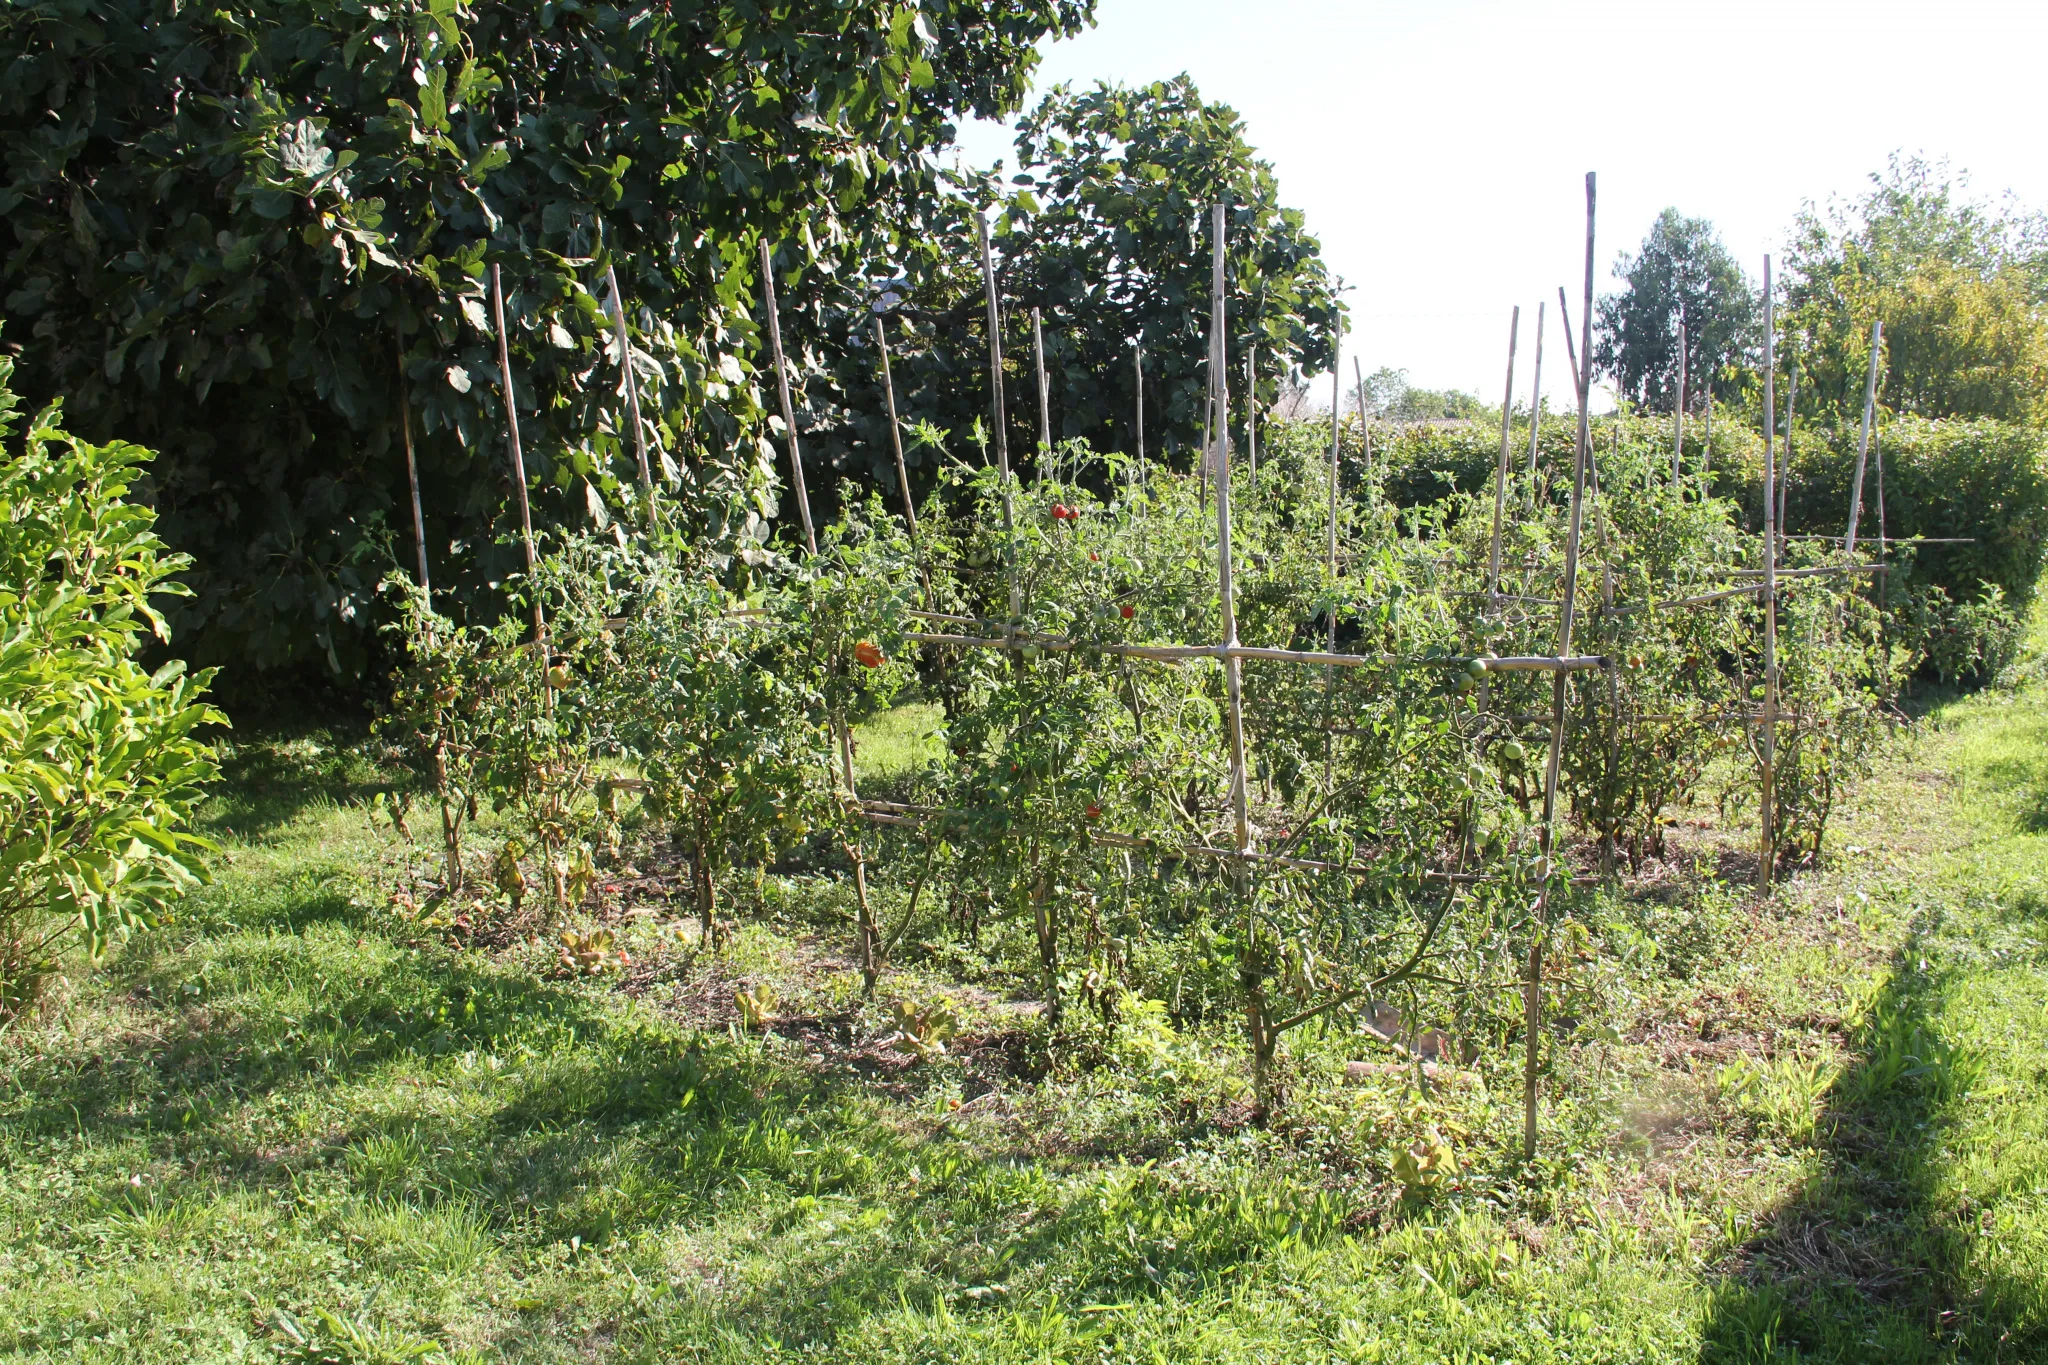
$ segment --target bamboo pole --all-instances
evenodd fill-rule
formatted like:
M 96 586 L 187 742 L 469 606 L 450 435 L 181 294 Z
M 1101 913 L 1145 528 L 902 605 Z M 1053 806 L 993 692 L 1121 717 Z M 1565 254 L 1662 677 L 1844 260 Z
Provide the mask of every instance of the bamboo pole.
M 1360 358 L 1354 353 L 1353 361 L 1361 425 L 1362 465 L 1368 498 L 1373 496 L 1374 490 L 1370 438 L 1370 414 L 1366 404 L 1366 390 Z
M 1142 342 L 1133 340 L 1134 387 L 1134 422 L 1138 475 L 1141 488 L 1146 482 L 1146 458 L 1144 436 Z
M 1582 388 L 1578 365 L 1578 353 L 1573 340 L 1567 298 L 1563 285 L 1558 287 L 1560 306 L 1561 325 L 1567 350 L 1567 359 L 1571 383 L 1576 394 Z M 1590 345 L 1590 324 L 1587 327 L 1588 345 Z
M 410 414 L 409 389 L 402 338 L 394 334 L 394 345 L 397 353 L 400 409 L 417 559 L 417 570 L 429 641 L 434 637 L 430 578 L 420 485 Z M 435 739 L 428 753 L 431 775 L 439 803 L 444 836 L 445 886 L 450 894 L 460 890 L 465 880 L 460 845 L 460 816 L 449 792 L 446 765 L 446 732 L 437 719 Z
M 1789 525 L 1788 515 L 1790 474 L 1793 450 L 1799 375 L 1799 354 L 1796 339 L 1792 339 L 1788 359 L 1789 392 L 1784 424 L 1783 455 L 1779 469 L 1779 498 L 1777 512 L 1777 522 L 1781 538 Z
M 1705 392 L 1705 400 L 1703 416 L 1701 477 L 1702 481 L 1702 498 L 1709 496 L 1711 491 L 1710 479 L 1712 450 L 1711 439 L 1711 426 L 1714 409 L 1714 401 L 1711 380 L 1709 380 Z
M 1770 256 L 1765 255 L 1763 283 L 1765 314 L 1764 355 L 1764 500 L 1765 520 L 1763 540 L 1764 571 L 1761 600 L 1764 617 L 1764 712 L 1761 737 L 1760 836 L 1758 886 L 1767 895 L 1774 877 L 1775 845 L 1774 835 L 1775 713 L 1777 708 L 1776 609 L 1776 551 L 1777 547 L 1775 437 L 1775 315 Z
M 785 424 L 794 498 L 798 505 L 807 548 L 813 554 L 817 554 L 817 543 L 801 461 L 798 436 L 779 326 L 779 314 L 774 285 L 771 245 L 764 239 L 760 245 L 760 260 L 763 291 L 782 417 Z
M 875 316 L 873 323 L 881 364 L 886 409 L 889 425 L 895 467 L 908 530 L 915 550 L 918 533 L 916 513 L 901 437 L 901 429 L 894 395 L 891 361 L 883 317 Z
M 1845 552 L 1853 554 L 1859 525 L 1867 458 L 1871 442 L 1882 341 L 1882 320 L 1876 320 L 1873 324 L 1861 428 L 1851 494 L 1848 523 L 1844 541 Z
M 533 580 L 537 570 L 537 555 L 534 538 L 509 354 L 509 336 L 506 328 L 500 267 L 495 262 L 491 268 L 492 305 L 498 338 L 499 359 L 512 466 L 515 502 L 520 518 L 522 544 L 530 589 L 534 594 L 532 603 L 536 645 L 543 673 L 547 669 L 545 616 L 537 585 Z M 552 689 L 547 689 L 550 705 L 552 701 Z
M 1561 671 L 1553 674 L 1552 715 L 1539 838 L 1545 876 L 1525 965 L 1524 1147 L 1527 1160 L 1533 1160 L 1537 1150 L 1542 1004 L 1542 962 L 1546 935 L 1550 884 L 1554 872 L 1556 799 L 1562 755 L 1567 691 L 1566 675 Z M 1576 452 L 1560 610 L 1559 657 L 1570 657 L 1575 618 L 1579 552 L 1587 474 L 1591 456 L 1589 365 L 1582 370 L 1569 348 L 1578 405 Z M 1586 223 L 1581 353 L 1590 356 L 1595 250 L 1596 178 L 1591 171 L 1586 176 Z
M 1021 586 L 1017 580 L 1014 509 L 1007 436 L 1007 419 L 1002 365 L 1001 318 L 986 215 L 977 213 L 976 219 L 985 293 L 994 442 L 1001 486 L 1005 537 L 1005 568 L 1008 579 L 1010 616 L 1013 622 L 1022 615 Z
M 1256 343 L 1252 343 L 1248 348 L 1246 363 L 1247 372 L 1246 409 L 1248 477 L 1252 483 L 1256 484 L 1258 467 L 1257 426 L 1258 405 L 1256 387 Z
M 1512 308 L 1505 386 L 1500 428 L 1500 448 L 1496 471 L 1488 566 L 1489 615 L 1498 612 L 1501 539 L 1511 440 L 1511 413 L 1519 323 L 1519 305 Z
M 1212 242 L 1210 367 L 1211 405 L 1215 415 L 1213 457 L 1216 483 L 1217 563 L 1223 649 L 1227 719 L 1230 750 L 1230 795 L 1233 819 L 1233 881 L 1244 918 L 1246 955 L 1241 977 L 1247 992 L 1247 1030 L 1253 1053 L 1254 1104 L 1262 1119 L 1273 1104 L 1271 1068 L 1276 1034 L 1267 1015 L 1264 990 L 1267 966 L 1252 897 L 1247 855 L 1251 843 L 1247 765 L 1243 715 L 1242 678 L 1234 600 L 1230 476 L 1228 456 L 1227 307 L 1225 264 L 1226 207 L 1220 200 L 1211 209 Z
M 619 350 L 629 417 L 632 426 L 639 486 L 650 526 L 653 514 L 653 485 L 639 398 L 637 375 L 633 365 L 626 319 L 626 307 L 612 264 L 606 263 L 606 279 L 611 298 L 615 334 Z
M 1041 310 L 1034 306 L 1031 310 L 1033 352 L 1038 404 L 1039 432 L 1039 449 L 1037 467 L 1041 469 L 1052 461 L 1053 455 L 1050 421 L 1048 376 L 1045 366 L 1042 333 Z
M 1333 400 L 1328 478 L 1326 575 L 1333 583 L 1336 573 L 1338 538 L 1337 532 L 1340 470 L 1341 408 L 1341 350 L 1343 342 L 1343 329 L 1341 315 L 1333 328 Z M 1332 609 L 1328 625 L 1328 635 L 1331 651 L 1335 649 L 1336 618 Z
M 1688 347 L 1687 327 L 1684 309 L 1681 304 L 1677 328 L 1677 370 L 1673 416 L 1673 442 L 1672 486 L 1675 493 L 1679 489 L 1682 477 L 1682 459 L 1686 394 Z
M 1018 631 L 999 638 L 946 633 L 905 632 L 905 638 L 914 642 L 967 647 L 1006 648 L 1029 646 L 1051 652 L 1077 652 L 1169 662 L 1203 659 L 1234 659 L 1344 667 L 1408 664 L 1431 667 L 1468 667 L 1471 662 L 1480 663 L 1486 672 L 1575 671 L 1605 667 L 1607 656 L 1510 656 L 1471 660 L 1449 657 L 1432 660 L 1409 659 L 1399 655 L 1379 653 L 1361 655 L 1242 645 L 1133 645 L 1117 643 L 1078 642 L 1068 638 L 1038 635 Z M 937 615 L 913 611 L 905 614 L 921 616 Z M 1753 593 L 1755 587 L 1736 590 Z M 966 618 L 940 617 L 951 621 Z
M 1544 303 L 1539 301 L 1536 319 L 1532 383 L 1531 417 L 1527 469 L 1532 490 L 1537 469 L 1541 414 L 1543 398 L 1541 385 L 1544 333 Z

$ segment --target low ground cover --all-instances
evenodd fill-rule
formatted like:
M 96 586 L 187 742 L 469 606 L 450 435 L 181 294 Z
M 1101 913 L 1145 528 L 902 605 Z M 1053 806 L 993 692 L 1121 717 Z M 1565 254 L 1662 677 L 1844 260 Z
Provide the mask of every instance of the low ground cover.
M 722 954 L 694 941 L 687 890 L 647 875 L 605 882 L 594 919 L 631 961 L 595 975 L 543 936 L 470 934 L 405 891 L 432 856 L 368 816 L 390 778 L 374 745 L 343 729 L 241 736 L 203 826 L 231 859 L 172 924 L 135 938 L 58 1013 L 22 1020 L 0 1044 L 0 1348 L 17 1359 L 653 1359 L 2028 1360 L 2048 1342 L 2048 1098 L 2039 1063 L 2047 1036 L 2048 688 L 2027 684 L 1936 705 L 1840 812 L 1826 859 L 1761 903 L 1706 874 L 1752 833 L 1696 806 L 1579 949 L 1591 1016 L 1557 1060 L 1541 1168 L 1517 1164 L 1513 1057 L 1452 1058 L 1420 1079 L 1358 1032 L 1304 1030 L 1292 1044 L 1289 1109 L 1268 1129 L 1251 1124 L 1236 1033 L 1140 1012 L 1087 1046 L 1048 1051 L 1029 1001 L 956 951 L 909 960 L 871 1002 L 846 951 L 851 891 L 828 871 L 775 869 Z M 900 710 L 868 733 L 863 765 L 915 767 L 931 714 Z M 767 1028 L 750 1027 L 738 991 L 752 992 Z

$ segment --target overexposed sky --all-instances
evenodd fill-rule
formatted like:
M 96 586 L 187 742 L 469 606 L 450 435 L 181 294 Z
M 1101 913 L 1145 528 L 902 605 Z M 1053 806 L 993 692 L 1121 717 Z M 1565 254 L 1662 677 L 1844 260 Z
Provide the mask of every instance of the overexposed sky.
M 1548 301 L 1544 386 L 1554 406 L 1569 394 L 1554 296 L 1561 283 L 1580 307 L 1584 171 L 1599 172 L 1598 291 L 1618 249 L 1636 247 L 1663 206 L 1710 218 L 1753 277 L 1781 246 L 1803 201 L 1858 193 L 1894 150 L 1948 158 L 1980 198 L 2014 191 L 2027 206 L 2048 209 L 2048 141 L 2042 99 L 2048 88 L 2048 0 L 1800 0 L 1661 3 L 1656 0 L 1262 0 L 1099 0 L 1097 26 L 1076 39 L 1047 45 L 1037 88 L 1107 79 L 1134 85 L 1188 71 L 1206 98 L 1232 104 L 1279 178 L 1283 202 L 1302 209 L 1353 309 L 1344 367 L 1348 388 L 1354 349 L 1369 372 L 1383 364 L 1406 368 L 1417 385 L 1462 388 L 1499 401 L 1510 306 L 1525 309 L 1516 393 L 1526 400 L 1534 304 Z M 1014 159 L 1005 130 L 983 124 L 962 130 L 968 160 Z

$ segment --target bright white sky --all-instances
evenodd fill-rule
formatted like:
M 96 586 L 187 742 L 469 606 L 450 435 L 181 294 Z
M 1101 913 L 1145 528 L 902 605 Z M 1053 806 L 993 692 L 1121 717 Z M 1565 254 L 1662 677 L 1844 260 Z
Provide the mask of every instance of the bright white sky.
M 1636 247 L 1663 206 L 1710 218 L 1753 276 L 1782 244 L 1803 201 L 1858 193 L 1894 150 L 1948 158 L 1980 198 L 2015 192 L 2028 207 L 2048 207 L 2048 142 L 2043 142 L 2042 97 L 2048 82 L 2048 4 L 2040 0 L 1720 0 L 1716 3 L 1614 0 L 1100 0 L 1096 28 L 1046 49 L 1037 87 L 1110 79 L 1133 85 L 1187 71 L 1207 99 L 1229 103 L 1246 119 L 1252 144 L 1276 167 L 1284 203 L 1303 209 L 1332 269 L 1353 287 L 1345 374 L 1355 347 L 1368 373 L 1383 364 L 1406 368 L 1417 386 L 1463 388 L 1497 402 L 1503 381 L 1509 308 L 1525 309 L 1516 391 L 1526 400 L 1533 305 L 1548 300 L 1544 387 L 1554 407 L 1569 393 L 1554 295 L 1561 283 L 1580 307 L 1584 171 L 1599 172 L 1598 291 L 1618 249 Z M 962 130 L 970 162 L 1015 156 L 999 125 Z

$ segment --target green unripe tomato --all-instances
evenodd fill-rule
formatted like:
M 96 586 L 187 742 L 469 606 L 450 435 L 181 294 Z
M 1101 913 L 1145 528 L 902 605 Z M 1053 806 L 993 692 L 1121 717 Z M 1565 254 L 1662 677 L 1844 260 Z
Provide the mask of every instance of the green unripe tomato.
M 1501 746 L 1499 750 L 1500 757 L 1506 762 L 1514 766 L 1519 766 L 1526 761 L 1526 752 L 1523 746 L 1517 741 L 1511 740 Z
M 1454 684 L 1453 690 L 1460 695 L 1467 694 L 1474 690 L 1476 684 L 1472 676 L 1460 676 Z
M 1490 771 L 1480 764 L 1475 763 L 1468 766 L 1465 772 L 1466 780 L 1475 788 L 1483 786 L 1488 780 L 1490 776 Z
M 1470 678 L 1476 681 L 1485 677 L 1487 670 L 1487 666 L 1484 660 L 1479 658 L 1474 658 L 1467 661 L 1465 671 Z

